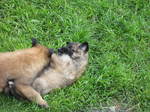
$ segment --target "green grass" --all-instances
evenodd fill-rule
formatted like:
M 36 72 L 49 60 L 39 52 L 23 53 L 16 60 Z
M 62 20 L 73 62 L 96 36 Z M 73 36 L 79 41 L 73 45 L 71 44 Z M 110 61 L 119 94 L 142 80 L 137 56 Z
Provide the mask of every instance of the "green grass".
M 76 83 L 69 87 L 63 89 L 59 89 L 43 97 L 47 100 L 50 107 L 49 112 L 66 112 L 75 111 L 79 112 L 82 110 L 86 111 L 94 108 L 101 109 L 104 107 L 109 107 L 119 105 L 122 110 L 130 110 L 133 112 L 150 112 L 150 8 L 149 0 L 0 0 L 0 51 L 12 51 L 19 49 L 27 48 L 31 46 L 30 38 L 35 37 L 43 44 L 51 48 L 58 48 L 65 45 L 66 41 L 74 41 L 79 42 L 88 41 L 90 45 L 89 58 L 89 65 L 82 78 L 79 79 Z M 6 96 L 4 94 L 0 94 L 0 112 L 37 112 L 48 111 L 44 109 L 40 108 L 36 105 L 25 101 L 16 100 L 15 98 Z

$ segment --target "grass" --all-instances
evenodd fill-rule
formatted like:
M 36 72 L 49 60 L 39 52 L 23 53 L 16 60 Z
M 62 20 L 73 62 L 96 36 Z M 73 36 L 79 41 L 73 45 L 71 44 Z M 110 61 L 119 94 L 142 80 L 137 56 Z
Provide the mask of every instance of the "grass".
M 51 48 L 58 48 L 65 45 L 66 41 L 74 41 L 79 42 L 88 41 L 90 45 L 90 49 L 89 66 L 81 79 L 71 86 L 63 89 L 59 89 L 43 97 L 47 100 L 50 107 L 49 111 L 54 112 L 88 111 L 88 110 L 96 108 L 97 109 L 103 109 L 103 107 L 109 107 L 119 105 L 122 111 L 129 110 L 133 112 L 150 112 L 150 20 L 150 5 L 149 0 L 0 0 L 0 52 L 8 51 L 12 51 L 19 49 L 27 48 L 31 46 L 30 38 L 35 37 L 43 44 Z M 0 94 L 0 112 L 37 112 L 48 111 L 44 109 L 40 108 L 36 105 L 25 101 L 16 100 L 15 98 Z

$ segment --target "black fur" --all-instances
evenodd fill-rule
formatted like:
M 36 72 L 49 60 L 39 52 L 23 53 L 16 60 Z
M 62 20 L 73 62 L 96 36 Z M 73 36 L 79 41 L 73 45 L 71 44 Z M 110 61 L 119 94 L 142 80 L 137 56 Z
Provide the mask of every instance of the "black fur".
M 13 96 L 18 99 L 24 99 L 24 97 L 23 97 L 16 92 L 16 89 L 14 80 L 8 80 L 7 83 L 7 85 L 4 90 L 5 94 L 10 95 L 8 96 Z
M 50 48 L 49 50 L 50 58 L 54 52 L 54 49 Z
M 37 39 L 35 38 L 30 39 L 32 40 L 32 47 L 36 46 L 38 43 Z
M 71 43 L 70 42 L 66 42 L 67 45 Z
M 63 47 L 58 49 L 58 54 L 60 55 L 65 54 L 69 54 L 67 55 L 72 56 L 73 52 L 70 48 L 66 47 Z
M 79 48 L 84 50 L 86 53 L 89 49 L 89 47 L 88 42 L 86 42 L 82 43 L 79 47 Z

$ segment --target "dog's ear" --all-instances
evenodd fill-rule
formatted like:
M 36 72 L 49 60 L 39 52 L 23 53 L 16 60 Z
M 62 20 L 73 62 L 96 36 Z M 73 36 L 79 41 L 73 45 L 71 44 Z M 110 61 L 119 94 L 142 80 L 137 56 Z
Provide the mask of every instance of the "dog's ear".
M 30 39 L 32 40 L 32 47 L 36 46 L 38 43 L 37 39 L 35 38 Z
M 84 42 L 78 47 L 85 52 L 87 52 L 89 50 L 89 46 L 88 42 Z
M 54 54 L 54 49 L 50 48 L 49 49 L 49 57 L 53 56 L 51 55 Z
M 66 46 L 67 45 L 71 44 L 71 42 L 66 42 Z

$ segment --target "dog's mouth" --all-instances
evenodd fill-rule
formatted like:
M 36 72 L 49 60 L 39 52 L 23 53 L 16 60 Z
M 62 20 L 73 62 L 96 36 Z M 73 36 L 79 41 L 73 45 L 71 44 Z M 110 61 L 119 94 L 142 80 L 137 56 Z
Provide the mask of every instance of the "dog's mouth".
M 58 51 L 58 55 L 61 55 L 66 54 L 70 56 L 74 55 L 73 54 L 73 52 L 70 48 L 66 47 L 61 47 L 63 48 L 59 48 Z

